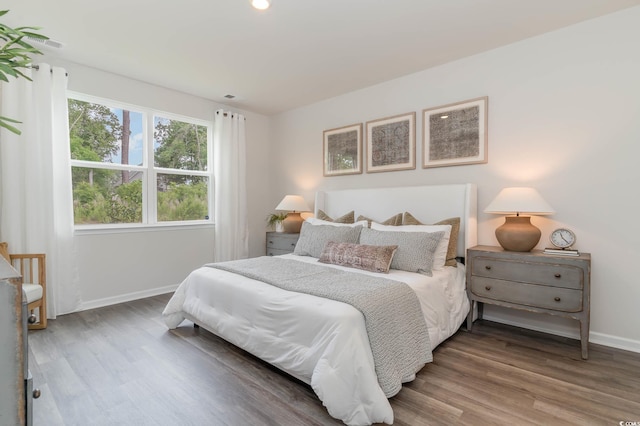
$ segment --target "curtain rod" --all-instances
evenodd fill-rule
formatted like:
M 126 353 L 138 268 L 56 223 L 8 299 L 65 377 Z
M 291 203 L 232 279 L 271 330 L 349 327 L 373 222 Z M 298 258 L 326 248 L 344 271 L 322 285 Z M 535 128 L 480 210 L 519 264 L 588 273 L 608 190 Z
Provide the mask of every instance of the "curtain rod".
M 223 116 L 226 117 L 229 115 L 227 114 L 231 114 L 232 118 L 234 113 L 231 113 L 223 112 Z M 219 111 L 216 111 L 216 115 L 220 113 Z M 246 117 L 243 116 L 243 118 L 246 122 Z
M 38 65 L 30 65 L 30 68 L 35 69 L 37 71 L 39 70 L 40 66 Z M 50 72 L 53 73 L 53 68 L 50 68 Z M 65 72 L 65 76 L 69 77 L 68 76 L 68 72 Z

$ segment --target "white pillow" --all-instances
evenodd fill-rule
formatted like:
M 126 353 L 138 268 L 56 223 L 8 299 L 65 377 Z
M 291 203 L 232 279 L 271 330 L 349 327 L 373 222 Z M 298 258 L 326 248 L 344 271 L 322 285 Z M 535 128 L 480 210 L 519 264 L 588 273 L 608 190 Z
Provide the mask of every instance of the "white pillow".
M 382 225 L 372 221 L 371 229 L 382 231 L 405 232 L 423 232 L 430 233 L 444 231 L 444 234 L 438 245 L 434 254 L 433 270 L 440 270 L 444 269 L 447 256 L 449 241 L 451 233 L 451 225 L 408 225 L 396 226 Z
M 321 225 L 342 226 L 353 227 L 357 226 L 361 226 L 368 227 L 368 222 L 365 220 L 358 221 L 354 223 L 349 224 L 333 222 L 320 219 L 313 217 L 311 217 L 304 220 L 312 225 Z

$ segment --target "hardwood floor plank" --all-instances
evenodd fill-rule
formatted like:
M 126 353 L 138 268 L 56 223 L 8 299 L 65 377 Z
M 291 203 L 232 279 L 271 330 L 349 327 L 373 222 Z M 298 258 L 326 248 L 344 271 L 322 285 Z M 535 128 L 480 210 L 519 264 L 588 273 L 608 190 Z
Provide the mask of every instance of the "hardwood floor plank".
M 528 391 L 535 395 L 545 389 L 554 391 L 560 399 L 568 395 L 579 396 L 580 401 L 584 401 L 588 404 L 588 408 L 594 408 L 603 401 L 607 404 L 615 407 L 623 412 L 640 409 L 636 402 L 640 400 L 636 391 L 640 388 L 640 374 L 634 367 L 626 368 L 618 367 L 613 370 L 608 363 L 602 364 L 596 359 L 591 359 L 587 361 L 576 361 L 565 357 L 553 358 L 534 356 L 510 359 L 508 364 L 504 363 L 504 358 L 510 354 L 501 352 L 498 356 L 496 350 L 492 350 L 490 355 L 486 351 L 478 353 L 459 346 L 454 343 L 444 349 L 450 353 L 446 358 L 449 363 L 461 357 L 476 357 L 477 361 L 483 363 L 494 362 L 489 375 L 497 380 L 503 380 L 503 385 L 508 383 L 516 385 L 532 384 Z
M 262 425 L 299 426 L 339 425 L 343 423 L 331 418 L 310 387 L 227 342 L 202 328 L 194 329 L 191 323 L 185 322 L 175 330 L 167 330 L 160 317 L 170 294 L 150 298 L 63 316 L 50 322 L 46 330 L 30 331 L 30 365 L 35 387 L 42 390 L 42 397 L 34 402 L 34 419 L 36 425 L 59 426 L 79 425 L 228 426 Z M 609 425 L 640 420 L 640 354 L 594 345 L 590 345 L 590 360 L 581 361 L 579 341 L 478 320 L 471 334 L 461 330 L 434 351 L 434 362 L 424 367 L 413 382 L 406 384 L 401 392 L 390 400 L 397 426 L 482 425 Z
M 392 398 L 391 400 L 394 405 L 394 424 L 415 426 L 422 425 L 429 426 L 437 422 L 449 424 L 456 424 L 464 411 L 461 409 L 431 396 L 408 387 L 405 387 L 402 391 L 402 398 Z
M 173 331 L 188 340 L 194 345 L 219 361 L 227 368 L 238 376 L 238 380 L 250 382 L 257 386 L 269 380 L 273 384 L 267 390 L 276 401 L 288 401 L 289 408 L 298 408 L 301 413 L 306 412 L 310 418 L 319 417 L 317 421 L 326 422 L 326 410 L 310 387 L 257 358 L 252 356 L 202 328 L 195 329 L 188 322 L 186 326 L 182 326 Z
M 533 411 L 534 398 L 529 395 L 516 392 L 508 388 L 501 387 L 487 379 L 486 375 L 476 376 L 467 374 L 448 367 L 433 369 L 429 365 L 426 387 L 422 391 L 463 411 L 461 418 L 469 418 L 472 412 L 475 418 L 483 418 L 492 423 L 497 417 L 505 424 L 543 424 L 553 419 Z
M 593 413 L 582 411 L 577 406 L 566 406 L 561 402 L 548 399 L 538 398 L 533 406 L 542 412 L 549 413 L 561 421 L 571 424 L 602 425 L 609 425 L 614 424 L 611 419 L 611 417 L 604 419 L 598 416 L 594 416 Z

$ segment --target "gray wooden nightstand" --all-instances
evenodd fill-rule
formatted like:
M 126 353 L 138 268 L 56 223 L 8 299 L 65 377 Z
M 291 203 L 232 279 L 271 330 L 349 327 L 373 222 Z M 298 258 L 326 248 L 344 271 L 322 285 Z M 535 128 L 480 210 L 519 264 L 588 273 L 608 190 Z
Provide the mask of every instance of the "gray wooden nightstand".
M 272 256 L 292 253 L 299 238 L 299 233 L 266 232 L 266 253 L 268 256 Z
M 478 307 L 478 318 L 482 319 L 484 303 L 496 305 L 539 313 L 545 313 L 575 319 L 580 322 L 581 355 L 584 360 L 588 358 L 589 321 L 590 307 L 590 278 L 591 258 L 589 253 L 582 253 L 578 256 L 552 255 L 544 254 L 540 249 L 529 252 L 517 252 L 505 251 L 501 247 L 485 246 L 477 246 L 467 250 L 466 266 L 467 276 L 467 293 L 471 303 L 471 309 L 467 318 L 467 330 L 472 330 L 474 306 Z

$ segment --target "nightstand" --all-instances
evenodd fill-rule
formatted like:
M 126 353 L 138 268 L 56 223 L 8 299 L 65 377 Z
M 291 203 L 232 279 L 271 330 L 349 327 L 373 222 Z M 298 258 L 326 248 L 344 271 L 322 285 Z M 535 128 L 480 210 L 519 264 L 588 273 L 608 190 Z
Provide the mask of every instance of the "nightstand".
M 582 253 L 578 256 L 554 255 L 545 254 L 540 249 L 529 252 L 517 252 L 505 251 L 501 247 L 485 246 L 478 246 L 468 249 L 466 261 L 467 285 L 467 293 L 471 303 L 471 309 L 467 318 L 467 330 L 472 330 L 474 306 L 478 307 L 478 319 L 482 319 L 484 303 L 533 312 L 549 314 L 574 319 L 580 322 L 581 354 L 583 359 L 588 359 L 589 320 L 590 306 L 590 279 L 591 257 L 589 253 Z
M 266 234 L 266 253 L 268 256 L 272 256 L 292 253 L 299 238 L 299 233 L 268 232 Z

